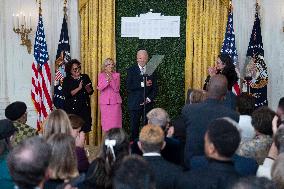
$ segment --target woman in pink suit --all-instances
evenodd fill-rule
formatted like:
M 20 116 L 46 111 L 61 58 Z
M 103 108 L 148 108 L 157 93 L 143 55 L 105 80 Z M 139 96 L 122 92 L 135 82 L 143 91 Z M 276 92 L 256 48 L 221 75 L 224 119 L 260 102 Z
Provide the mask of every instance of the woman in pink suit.
M 105 132 L 112 128 L 121 128 L 122 126 L 122 113 L 121 106 L 122 100 L 119 93 L 120 87 L 120 74 L 116 72 L 115 71 L 115 65 L 114 61 L 110 58 L 107 58 L 103 63 L 102 68 L 102 72 L 99 74 L 98 79 L 98 86 L 97 88 L 100 92 L 99 102 L 101 114 L 101 118 L 102 130 Z

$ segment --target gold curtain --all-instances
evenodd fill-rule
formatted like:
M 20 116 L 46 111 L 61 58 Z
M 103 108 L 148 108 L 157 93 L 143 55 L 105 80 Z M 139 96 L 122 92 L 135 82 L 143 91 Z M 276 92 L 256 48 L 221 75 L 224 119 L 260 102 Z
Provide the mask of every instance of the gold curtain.
M 202 89 L 204 81 L 208 73 L 207 72 L 208 67 L 213 66 L 215 62 L 217 56 L 220 52 L 223 40 L 226 27 L 228 10 L 229 4 L 229 0 L 187 0 L 187 11 L 186 34 L 186 51 L 185 74 L 185 93 L 190 88 Z
M 98 75 L 101 70 L 101 66 L 104 59 L 110 57 L 114 59 L 116 54 L 115 49 L 115 0 L 79 0 L 79 10 L 81 21 L 81 60 L 82 64 L 83 72 L 89 75 L 92 81 L 95 91 L 91 98 L 91 104 L 93 124 L 92 131 L 90 135 L 90 140 L 91 144 L 98 145 L 101 141 L 102 133 L 100 119 L 100 114 L 98 104 L 98 91 L 96 90 L 97 82 Z

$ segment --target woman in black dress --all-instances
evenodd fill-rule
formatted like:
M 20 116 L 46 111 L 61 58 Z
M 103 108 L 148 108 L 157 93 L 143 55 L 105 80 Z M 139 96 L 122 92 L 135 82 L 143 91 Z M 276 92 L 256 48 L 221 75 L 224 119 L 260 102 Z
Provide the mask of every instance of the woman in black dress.
M 75 114 L 81 117 L 85 122 L 85 123 L 81 130 L 85 132 L 85 133 L 91 131 L 92 118 L 91 117 L 90 95 L 92 95 L 94 91 L 92 86 L 92 82 L 87 74 L 81 74 L 81 64 L 78 60 L 74 59 L 72 59 L 67 63 L 65 67 L 66 75 L 68 75 L 64 78 L 63 85 L 63 92 L 65 97 L 64 110 L 69 114 Z
M 234 66 L 233 61 L 231 58 L 229 54 L 220 54 L 217 58 L 216 65 L 215 67 L 211 67 L 208 69 L 209 75 L 208 75 L 204 85 L 202 89 L 207 90 L 207 85 L 210 80 L 211 76 L 218 74 L 222 74 L 223 75 L 227 78 L 228 84 L 228 91 L 224 100 L 224 105 L 231 109 L 235 110 L 236 106 L 236 97 L 234 93 L 232 91 L 233 86 L 238 82 L 238 75 L 235 69 L 235 64 Z

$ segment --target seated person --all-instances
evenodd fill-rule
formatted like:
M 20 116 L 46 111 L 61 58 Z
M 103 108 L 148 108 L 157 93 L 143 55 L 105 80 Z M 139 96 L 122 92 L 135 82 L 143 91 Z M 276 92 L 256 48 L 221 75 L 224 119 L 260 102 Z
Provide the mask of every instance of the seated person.
M 6 118 L 12 121 L 13 121 L 14 126 L 16 127 L 18 131 L 15 134 L 12 141 L 13 146 L 17 145 L 19 143 L 23 140 L 30 137 L 38 135 L 37 130 L 32 127 L 26 124 L 27 120 L 27 107 L 25 103 L 23 102 L 17 101 L 8 105 L 5 110 L 5 114 Z
M 258 167 L 256 160 L 249 158 L 243 157 L 236 154 L 234 154 L 232 158 L 233 163 L 234 161 L 234 166 L 237 172 L 242 176 L 244 176 L 255 175 Z M 207 158 L 204 156 L 195 156 L 191 159 L 190 164 L 190 169 L 193 170 L 203 167 L 205 167 L 207 166 L 209 162 Z M 237 127 L 238 123 L 234 121 L 230 119 L 230 120 L 228 119 L 231 123 L 233 125 L 236 127 Z M 223 118 L 226 119 L 228 118 Z
M 255 98 L 247 93 L 241 93 L 240 96 L 237 97 L 237 110 L 240 114 L 240 118 L 237 128 L 238 126 L 241 136 L 241 138 L 247 140 L 251 139 L 255 136 L 255 132 L 253 127 L 251 123 L 252 118 L 251 117 L 252 114 L 255 109 Z
M 11 137 L 12 139 L 14 135 L 17 130 L 14 126 L 12 121 L 11 121 L 7 119 L 3 119 L 5 120 L 0 120 L 0 184 L 1 188 L 6 189 L 14 189 L 14 182 L 11 177 L 10 173 L 8 169 L 7 160 L 8 153 L 10 152 L 11 146 L 11 141 L 10 143 Z
M 182 162 L 182 151 L 183 151 L 182 147 L 181 142 L 173 137 L 174 132 L 174 128 L 169 125 L 170 120 L 168 114 L 164 109 L 160 108 L 155 108 L 150 111 L 147 115 L 148 123 L 149 124 L 155 125 L 161 127 L 165 134 L 165 139 L 166 145 L 161 152 L 161 154 L 166 160 L 176 164 L 181 164 Z M 138 141 L 134 141 L 134 142 L 131 147 L 132 153 L 142 155 L 142 151 L 139 148 L 137 144 Z
M 140 132 L 138 145 L 142 152 L 143 152 L 143 156 L 144 158 L 149 164 L 154 173 L 156 182 L 156 189 L 172 189 L 176 187 L 177 178 L 181 175 L 181 171 L 182 171 L 181 167 L 178 166 L 167 161 L 162 157 L 161 156 L 161 151 L 165 146 L 164 135 L 164 131 L 159 127 L 152 125 L 148 124 L 142 128 L 141 132 Z
M 282 124 L 278 126 L 277 121 L 278 123 L 278 116 L 275 116 L 272 123 L 273 127 L 273 142 L 270 148 L 269 152 L 262 165 L 260 165 L 257 171 L 257 176 L 260 177 L 265 177 L 269 179 L 271 179 L 271 172 L 272 166 L 277 158 L 278 158 L 278 154 L 284 153 L 284 124 Z
M 126 156 L 123 160 L 117 171 L 115 173 L 113 181 L 113 189 L 156 189 L 155 179 L 152 170 L 147 162 L 139 156 L 135 155 L 130 155 L 132 156 Z
M 72 135 L 75 139 L 76 149 L 76 155 L 77 159 L 78 169 L 80 173 L 85 172 L 88 170 L 89 164 L 88 158 L 86 154 L 85 147 L 84 149 L 85 143 L 85 134 L 82 130 L 80 133 L 80 131 L 83 126 L 85 122 L 84 121 L 80 116 L 73 114 L 69 114 L 68 117 L 69 117 L 72 129 L 71 133 Z
M 277 114 L 267 107 L 261 107 L 253 112 L 252 117 L 252 124 L 255 130 L 256 134 L 254 138 L 250 140 L 246 140 L 242 141 L 237 152 L 238 155 L 253 158 L 254 158 L 260 166 L 261 163 L 262 165 L 264 160 L 268 153 L 272 143 L 272 123 L 273 117 Z
M 198 188 L 199 189 L 210 189 L 214 188 L 219 189 L 226 189 L 230 187 L 236 181 L 241 177 L 239 175 L 235 169 L 232 157 L 237 149 L 239 145 L 240 141 L 240 136 L 239 132 L 235 126 L 227 119 L 220 118 L 211 122 L 208 127 L 204 138 L 205 142 L 204 149 L 206 156 L 209 160 L 208 166 L 202 168 L 185 172 L 183 176 L 179 180 L 177 188 L 180 189 Z

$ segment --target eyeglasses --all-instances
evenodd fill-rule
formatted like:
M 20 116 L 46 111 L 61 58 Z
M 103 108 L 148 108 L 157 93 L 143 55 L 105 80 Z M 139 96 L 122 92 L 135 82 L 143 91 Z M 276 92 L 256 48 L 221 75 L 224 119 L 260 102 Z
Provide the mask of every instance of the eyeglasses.
M 76 72 L 81 70 L 81 66 L 77 66 L 79 67 L 72 68 L 72 71 Z

